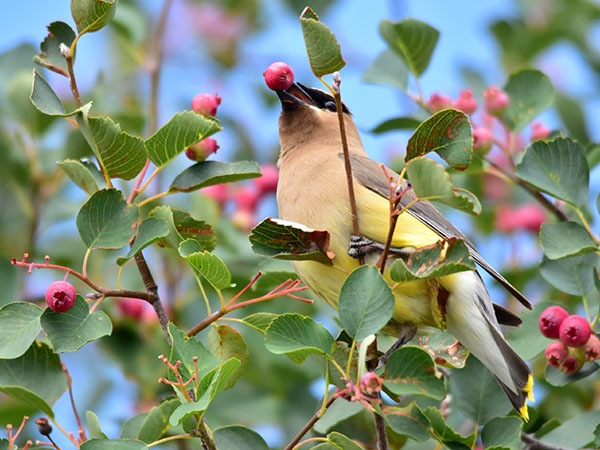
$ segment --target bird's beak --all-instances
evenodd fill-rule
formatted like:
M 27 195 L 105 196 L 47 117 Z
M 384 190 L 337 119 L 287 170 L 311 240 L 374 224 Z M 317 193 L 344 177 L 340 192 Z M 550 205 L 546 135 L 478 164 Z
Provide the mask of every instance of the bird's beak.
M 297 83 L 293 83 L 287 90 L 277 90 L 276 92 L 282 104 L 282 107 L 291 106 L 295 106 L 301 104 L 316 106 L 316 103 L 302 86 Z

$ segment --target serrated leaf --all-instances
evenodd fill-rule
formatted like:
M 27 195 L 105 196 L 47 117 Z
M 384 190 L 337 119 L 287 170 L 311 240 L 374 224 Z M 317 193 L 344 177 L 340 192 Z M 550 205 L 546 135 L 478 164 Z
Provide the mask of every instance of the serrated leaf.
M 79 233 L 86 246 L 90 249 L 101 249 L 120 248 L 127 245 L 134 233 L 133 226 L 138 219 L 139 213 L 137 206 L 127 204 L 121 192 L 115 189 L 97 191 L 82 207 L 78 214 L 76 222 Z
M 484 448 L 488 448 L 492 446 L 503 446 L 511 448 L 520 448 L 521 444 L 521 427 L 523 423 L 522 420 L 517 417 L 496 417 L 485 424 L 481 432 L 481 436 Z
M 264 335 L 267 329 L 270 324 L 278 315 L 273 313 L 255 313 L 247 316 L 242 319 L 242 321 L 256 330 L 260 332 Z
M 527 147 L 521 161 L 516 168 L 517 176 L 542 191 L 577 206 L 585 204 L 587 200 L 589 189 L 589 170 L 584 149 L 579 143 L 569 138 L 558 137 L 551 141 L 537 140 Z
M 169 227 L 166 221 L 160 218 L 148 217 L 142 221 L 138 228 L 135 239 L 128 253 L 125 257 L 121 257 L 117 258 L 117 264 L 122 265 L 126 263 L 130 259 L 147 247 L 153 243 L 165 238 L 169 233 Z
M 153 163 L 158 167 L 162 167 L 173 159 L 188 147 L 223 129 L 216 119 L 203 116 L 190 111 L 186 111 L 176 114 L 162 127 L 145 142 L 148 156 Z
M 267 218 L 253 228 L 249 237 L 254 252 L 260 255 L 286 260 L 314 260 L 329 265 L 335 255 L 328 250 L 330 236 L 327 231 L 312 229 L 300 224 L 273 218 Z
M 41 325 L 44 332 L 50 340 L 56 352 L 60 353 L 69 352 L 74 352 L 87 343 L 100 338 L 111 334 L 112 330 L 112 324 L 108 316 L 102 311 L 95 311 L 89 314 L 89 306 L 82 297 L 78 295 L 75 304 L 70 310 L 60 313 L 55 312 L 48 308 L 44 312 L 41 317 Z
M 260 177 L 261 173 L 260 166 L 254 162 L 243 161 L 233 162 L 203 161 L 187 168 L 176 177 L 169 188 L 169 192 L 191 192 L 209 186 Z
M 509 105 L 503 117 L 504 121 L 510 129 L 516 132 L 520 131 L 527 125 L 539 114 L 551 106 L 554 101 L 555 92 L 550 79 L 540 71 L 532 69 L 525 69 L 511 74 L 504 88 L 510 99 Z
M 535 303 L 534 309 L 530 311 L 525 310 L 519 316 L 523 321 L 521 326 L 513 328 L 509 330 L 507 339 L 513 349 L 526 361 L 533 359 L 542 352 L 552 340 L 541 334 L 538 323 L 540 315 L 547 307 L 552 306 L 552 303 L 545 301 Z
M 439 31 L 425 23 L 414 19 L 405 19 L 398 22 L 392 22 L 388 20 L 383 20 L 379 26 L 379 33 L 389 46 L 397 55 L 401 57 L 415 77 L 419 77 L 427 68 L 429 64 L 439 38 Z
M 552 260 L 574 256 L 599 250 L 598 246 L 585 227 L 575 222 L 563 222 L 555 224 L 543 224 L 540 231 L 539 238 L 542 248 L 546 257 Z
M 42 343 L 34 342 L 25 353 L 16 359 L 0 360 L 0 391 L 16 399 L 23 401 L 29 405 L 41 410 L 49 416 L 54 417 L 51 406 L 60 398 L 67 388 L 66 377 L 63 371 L 59 357 L 48 345 Z
M 240 361 L 239 367 L 230 379 L 224 389 L 232 388 L 235 383 L 242 375 L 249 358 L 248 348 L 246 342 L 241 334 L 231 326 L 226 324 L 218 324 L 210 328 L 207 345 L 212 354 L 223 360 L 227 360 L 233 357 Z
M 96 414 L 92 411 L 86 411 L 86 423 L 89 431 L 90 439 L 97 438 L 102 438 L 106 439 L 107 437 L 102 430 L 99 419 Z
M 453 403 L 460 412 L 476 423 L 485 423 L 495 417 L 505 415 L 513 408 L 493 375 L 477 358 L 472 355 L 468 358 L 464 369 L 451 369 L 450 388 L 452 393 Z
M 579 296 L 584 296 L 594 287 L 593 274 L 590 268 L 596 265 L 598 260 L 597 254 L 591 253 L 572 257 L 555 260 L 551 260 L 544 258 L 540 267 L 540 273 L 546 281 L 558 289 L 569 294 Z
M 396 55 L 393 51 L 388 49 L 379 54 L 373 62 L 367 68 L 363 73 L 361 80 L 366 83 L 380 84 L 387 85 L 406 91 L 408 79 L 408 69 L 403 60 Z
M 73 41 L 75 40 L 76 34 L 69 25 L 60 21 L 51 23 L 47 26 L 48 34 L 40 45 L 41 53 L 34 58 L 34 62 L 42 65 L 53 71 L 61 74 L 68 78 L 68 69 L 65 57 L 61 54 L 60 45 L 63 44 L 67 47 L 70 48 Z M 75 55 L 72 56 L 73 64 L 75 61 Z
M 371 133 L 378 134 L 396 130 L 402 130 L 415 129 L 421 124 L 420 120 L 410 117 L 399 117 L 395 118 L 389 119 L 381 123 L 371 130 Z
M 229 426 L 221 427 L 214 430 L 214 438 L 217 448 L 231 450 L 269 450 L 269 448 L 262 437 L 252 429 L 238 425 L 231 425 Z
M 41 329 L 40 318 L 43 310 L 36 305 L 26 302 L 16 302 L 4 305 L 0 309 L 0 359 L 14 359 L 24 354 L 34 341 Z
M 417 414 L 413 414 L 413 409 L 417 409 L 414 401 L 407 409 L 395 407 L 386 407 L 384 410 L 386 421 L 392 430 L 398 434 L 407 436 L 419 442 L 423 442 L 429 439 L 429 423 L 425 417 L 419 412 Z
M 376 333 L 387 324 L 392 317 L 394 310 L 395 300 L 391 289 L 376 267 L 364 265 L 354 269 L 342 286 L 339 296 L 339 317 L 344 330 L 355 340 L 360 342 L 365 339 L 368 335 Z
M 117 3 L 117 0 L 71 0 L 71 13 L 77 27 L 79 34 L 98 31 L 109 23 L 115 15 Z
M 99 158 L 111 178 L 121 178 L 125 180 L 130 180 L 137 176 L 143 168 L 146 162 L 147 158 L 144 142 L 141 138 L 131 135 L 127 132 L 121 131 L 120 125 L 113 122 L 110 118 L 99 116 L 97 117 L 88 117 L 88 124 L 94 143 L 93 151 Z
M 405 395 L 411 394 L 416 395 L 421 395 L 436 399 L 442 399 L 446 393 L 443 380 L 435 376 L 435 364 L 431 356 L 428 352 L 419 347 L 407 345 L 393 352 L 390 356 L 385 366 L 384 379 L 384 386 L 394 394 Z
M 189 213 L 176 209 L 172 209 L 173 215 L 173 221 L 176 229 L 182 239 L 192 239 L 197 242 L 201 251 L 212 251 L 216 246 L 216 239 L 215 232 L 210 225 L 202 221 L 194 219 Z
M 169 419 L 171 415 L 180 404 L 179 400 L 175 398 L 170 398 L 160 402 L 150 410 L 145 417 L 137 435 L 138 439 L 146 443 L 150 443 L 159 439 L 162 437 L 169 427 Z
M 181 360 L 179 370 L 183 379 L 187 380 L 195 373 L 194 360 L 195 355 L 197 357 L 198 377 L 200 379 L 212 371 L 218 366 L 220 361 L 214 356 L 197 340 L 193 337 L 187 337 L 185 333 L 177 328 L 174 324 L 169 323 L 169 333 L 173 342 L 169 359 L 174 364 Z
M 477 197 L 468 191 L 463 189 L 454 188 L 451 183 L 449 175 L 442 166 L 430 159 L 422 157 L 410 160 L 406 165 L 407 173 L 412 188 L 419 198 L 425 200 L 436 201 L 445 204 L 461 211 L 478 215 L 481 211 L 481 205 Z
M 362 411 L 364 408 L 360 402 L 351 402 L 339 397 L 338 397 L 329 408 L 328 407 L 323 416 L 315 423 L 314 427 L 315 431 L 321 434 L 326 434 L 334 427 Z
M 475 270 L 476 268 L 475 263 L 471 257 L 469 249 L 462 239 L 454 238 L 443 239 L 434 244 L 420 248 L 411 253 L 406 262 L 402 259 L 398 259 L 392 264 L 390 275 L 393 281 L 403 282 L 418 279 L 429 279 L 464 271 Z
M 306 7 L 300 16 L 300 21 L 304 37 L 310 65 L 314 74 L 318 77 L 338 71 L 345 66 L 345 62 L 342 57 L 340 47 L 334 35 L 329 28 L 318 20 L 318 16 L 314 13 L 310 7 Z
M 300 363 L 304 361 L 309 354 L 316 354 L 326 356 L 332 356 L 334 345 L 334 340 L 330 333 L 322 326 L 309 317 L 291 313 L 281 315 L 275 318 L 270 324 L 266 331 L 265 340 L 265 344 L 268 350 L 275 354 L 285 354 L 295 362 Z
M 147 445 L 139 440 L 125 439 L 104 439 L 94 438 L 85 442 L 80 446 L 80 450 L 144 450 L 148 449 Z
M 216 255 L 207 251 L 201 252 L 197 252 L 186 255 L 180 251 L 181 256 L 185 258 L 192 268 L 202 275 L 215 289 L 219 290 L 231 287 L 231 274 L 223 261 Z
M 76 160 L 67 159 L 57 163 L 59 167 L 64 170 L 68 177 L 78 186 L 91 196 L 99 189 L 96 179 L 89 168 L 81 162 Z
M 405 160 L 407 162 L 435 150 L 452 168 L 463 170 L 469 166 L 472 158 L 472 145 L 473 141 L 471 127 L 468 117 L 462 112 L 452 109 L 445 109 L 436 113 L 428 119 L 420 123 L 408 142 Z

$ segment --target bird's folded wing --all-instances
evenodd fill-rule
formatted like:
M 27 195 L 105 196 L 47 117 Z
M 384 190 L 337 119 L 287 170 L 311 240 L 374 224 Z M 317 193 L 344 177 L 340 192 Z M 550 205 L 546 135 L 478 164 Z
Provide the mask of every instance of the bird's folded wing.
M 446 238 L 456 237 L 464 240 L 469 248 L 471 255 L 475 262 L 495 279 L 523 305 L 532 310 L 532 306 L 525 296 L 485 261 L 469 239 L 465 236 L 450 222 L 430 202 L 422 200 L 408 208 L 407 212 L 412 216 L 423 223 L 441 237 Z M 389 195 L 389 183 L 379 163 L 367 157 L 351 155 L 351 163 L 353 175 L 360 184 L 387 199 Z M 413 191 L 409 190 L 401 197 L 400 207 L 406 206 L 417 198 Z M 393 178 L 396 184 L 399 180 L 399 175 L 391 169 L 386 167 L 388 175 Z M 400 182 L 406 183 L 405 179 Z

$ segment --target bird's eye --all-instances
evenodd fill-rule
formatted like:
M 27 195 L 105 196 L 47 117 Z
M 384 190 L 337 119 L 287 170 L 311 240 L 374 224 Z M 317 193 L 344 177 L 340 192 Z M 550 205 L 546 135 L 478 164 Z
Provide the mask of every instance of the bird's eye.
M 325 106 L 326 109 L 332 112 L 336 112 L 337 110 L 335 102 L 331 101 L 327 101 L 329 102 L 326 102 L 324 106 Z

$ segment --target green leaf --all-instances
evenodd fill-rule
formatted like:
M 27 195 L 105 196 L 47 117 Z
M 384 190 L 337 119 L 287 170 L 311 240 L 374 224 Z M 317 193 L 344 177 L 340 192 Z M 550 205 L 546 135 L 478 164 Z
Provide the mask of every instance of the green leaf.
M 97 155 L 111 178 L 121 178 L 125 180 L 130 180 L 137 176 L 143 168 L 146 162 L 147 158 L 144 142 L 141 138 L 134 136 L 122 131 L 120 125 L 113 122 L 110 118 L 99 116 L 97 117 L 88 117 L 88 123 L 94 144 L 93 148 L 95 156 Z
M 169 359 L 174 365 L 177 361 L 181 361 L 181 365 L 179 368 L 180 373 L 184 380 L 188 380 L 195 372 L 194 361 L 194 357 L 197 357 L 198 375 L 199 380 L 218 366 L 220 361 L 207 350 L 199 341 L 192 337 L 188 338 L 184 332 L 180 330 L 170 322 L 169 327 L 169 333 L 173 343 Z
M 521 444 L 521 427 L 523 423 L 522 420 L 516 417 L 496 417 L 486 423 L 481 432 L 482 441 L 485 449 L 492 446 L 505 446 L 511 448 L 520 448 Z
M 177 230 L 174 219 L 174 214 L 175 210 L 168 206 L 160 206 L 153 209 L 149 214 L 149 216 L 165 221 L 169 228 L 169 232 L 165 239 L 159 242 L 159 245 L 177 249 L 179 249 L 180 244 L 184 239 Z M 196 251 L 200 251 L 202 249 L 196 241 Z
M 49 416 L 55 417 L 50 405 L 54 404 L 63 394 L 67 386 L 66 377 L 63 371 L 59 357 L 48 345 L 42 343 L 34 342 L 28 350 L 21 356 L 15 359 L 5 360 L 0 360 L 0 391 L 37 409 L 41 410 Z
M 562 222 L 555 224 L 543 224 L 540 231 L 539 238 L 542 248 L 546 257 L 552 260 L 574 256 L 599 250 L 598 246 L 588 232 L 585 227 L 575 222 Z
M 178 399 L 172 397 L 164 400 L 150 410 L 146 416 L 141 426 L 137 435 L 138 439 L 146 443 L 150 443 L 159 439 L 162 437 L 169 427 L 169 419 L 171 415 L 181 403 Z
M 70 48 L 73 41 L 75 40 L 76 34 L 69 25 L 63 22 L 57 21 L 47 26 L 48 34 L 40 46 L 42 52 L 34 58 L 34 62 L 42 65 L 53 71 L 68 77 L 68 69 L 65 57 L 61 54 L 60 45 L 63 44 L 67 47 Z M 73 56 L 73 64 L 75 59 Z
M 521 161 L 516 168 L 517 176 L 542 191 L 577 206 L 585 204 L 587 200 L 589 188 L 589 170 L 584 149 L 579 143 L 569 138 L 558 137 L 551 141 L 537 140 L 527 147 Z
M 420 123 L 408 142 L 405 160 L 407 162 L 435 150 L 452 168 L 463 170 L 467 168 L 471 162 L 472 156 L 472 136 L 471 125 L 467 116 L 462 112 L 452 109 L 445 109 L 436 113 L 428 119 Z
M 526 361 L 531 360 L 541 353 L 552 340 L 541 334 L 538 323 L 540 315 L 547 307 L 552 306 L 552 303 L 544 301 L 536 303 L 533 310 L 529 311 L 524 311 L 519 315 L 523 322 L 520 327 L 511 328 L 508 333 L 508 341 L 513 349 Z
M 91 411 L 86 411 L 86 423 L 89 431 L 90 439 L 95 438 L 102 438 L 107 439 L 107 437 L 102 431 L 99 419 L 95 413 Z
M 473 214 L 479 214 L 481 210 L 481 206 L 477 197 L 468 191 L 461 189 L 454 188 L 451 183 L 449 175 L 442 166 L 430 159 L 422 157 L 410 160 L 406 165 L 407 174 L 411 184 L 412 188 L 420 199 L 437 201 L 462 211 Z
M 451 428 L 446 422 L 443 416 L 438 408 L 431 406 L 429 406 L 422 411 L 424 417 L 430 422 L 431 430 L 431 434 L 437 439 L 445 444 L 451 449 L 463 449 L 464 447 L 459 445 L 455 447 L 454 442 L 468 446 L 467 448 L 471 448 L 475 439 L 473 434 L 466 436 L 462 436 Z
M 465 365 L 469 352 L 465 347 L 450 334 L 438 329 L 432 329 L 427 335 L 419 336 L 419 345 L 430 353 L 434 357 L 436 364 L 448 367 L 461 368 Z
M 190 402 L 185 402 L 180 404 L 171 415 L 169 419 L 169 424 L 172 426 L 176 426 L 194 415 L 203 416 L 210 403 L 209 393 L 207 390 L 198 400 Z
M 238 425 L 231 425 L 218 428 L 214 430 L 214 440 L 217 448 L 231 450 L 270 450 L 263 438 L 256 432 L 249 428 Z
M 451 369 L 450 384 L 453 399 L 453 403 L 460 412 L 476 423 L 485 423 L 494 417 L 506 415 L 512 408 L 505 394 L 494 377 L 477 358 L 472 355 L 468 358 L 464 369 Z
M 187 168 L 176 177 L 169 188 L 169 192 L 191 192 L 209 186 L 225 183 L 260 177 L 261 173 L 260 166 L 254 162 L 242 161 L 232 162 L 204 161 L 195 164 Z
M 182 252 L 180 247 L 180 255 L 185 258 L 192 268 L 202 275 L 215 289 L 219 290 L 231 287 L 231 274 L 223 261 L 216 255 L 207 251 L 201 252 L 197 252 L 186 255 Z M 182 244 L 186 242 L 185 240 Z
M 34 304 L 25 302 L 17 302 L 7 304 L 0 308 L 0 359 L 14 359 L 24 354 L 34 341 L 41 329 L 40 318 L 43 310 Z
M 41 74 L 36 69 L 35 68 L 33 71 L 33 82 L 30 96 L 30 100 L 37 109 L 44 114 L 52 116 L 65 117 L 71 116 L 77 114 L 85 109 L 86 113 L 91 107 L 91 102 L 69 113 L 65 112 L 63 104 L 55 92 Z
M 332 429 L 349 418 L 361 412 L 364 408 L 360 402 L 351 402 L 339 397 L 333 402 L 333 403 L 325 412 L 325 414 L 314 424 L 314 429 L 317 433 L 324 434 L 328 433 Z
M 593 288 L 593 274 L 590 268 L 596 264 L 598 260 L 597 255 L 592 253 L 558 260 L 551 260 L 544 258 L 540 267 L 540 272 L 543 278 L 549 283 L 558 289 L 571 295 L 582 296 L 586 295 Z
M 326 231 L 312 229 L 300 224 L 269 217 L 254 227 L 249 237 L 254 252 L 259 255 L 272 257 L 285 260 L 311 260 L 330 265 L 334 255 L 329 249 L 330 234 Z
M 454 238 L 440 240 L 432 245 L 420 248 L 413 252 L 408 258 L 406 262 L 402 259 L 398 259 L 392 264 L 390 275 L 393 281 L 403 282 L 418 279 L 427 279 L 436 278 L 454 273 L 476 269 L 475 263 L 472 259 L 468 247 L 462 239 Z
M 208 337 L 207 345 L 212 354 L 223 360 L 227 360 L 233 357 L 240 361 L 240 365 L 225 387 L 225 389 L 231 388 L 242 375 L 245 368 L 248 362 L 249 356 L 247 344 L 243 337 L 239 332 L 229 325 L 225 324 L 218 324 L 211 327 Z
M 414 19 L 405 19 L 398 22 L 392 22 L 388 20 L 383 20 L 379 26 L 379 32 L 390 48 L 400 56 L 414 76 L 418 78 L 427 68 L 439 38 L 439 31 L 425 23 Z
M 412 412 L 417 409 L 416 404 L 413 402 L 408 408 L 388 407 L 384 409 L 386 421 L 392 430 L 398 434 L 407 436 L 419 442 L 423 442 L 429 439 L 429 423 L 426 418 L 424 418 L 418 410 L 416 415 Z
M 273 313 L 255 313 L 247 316 L 240 320 L 260 332 L 264 335 L 267 329 L 270 324 L 278 315 Z
M 355 340 L 360 342 L 369 335 L 376 333 L 390 321 L 394 311 L 395 300 L 391 289 L 376 267 L 364 265 L 354 269 L 344 282 L 339 295 L 339 317 L 344 330 Z
M 442 399 L 446 393 L 443 380 L 435 376 L 435 364 L 431 356 L 428 352 L 417 346 L 407 345 L 393 352 L 390 356 L 385 366 L 384 379 L 384 386 L 394 394 L 403 395 L 415 394 L 437 399 Z
M 125 257 L 121 257 L 117 258 L 117 264 L 122 265 L 126 263 L 130 259 L 143 250 L 143 249 L 165 237 L 169 234 L 169 227 L 166 221 L 159 218 L 150 217 L 143 220 L 139 226 L 137 232 L 135 239 L 128 253 Z
M 542 437 L 541 440 L 555 446 L 561 446 L 569 448 L 580 448 L 586 446 L 594 441 L 594 429 L 600 421 L 600 410 L 597 409 L 592 411 L 580 414 L 571 419 L 566 421 L 561 425 Z
M 101 249 L 120 248 L 128 244 L 134 232 L 132 228 L 140 215 L 136 205 L 128 205 L 121 192 L 115 189 L 97 191 L 83 206 L 78 214 L 76 222 L 79 233 L 86 246 L 90 249 Z
M 41 324 L 44 331 L 50 340 L 56 352 L 60 353 L 69 352 L 74 352 L 89 342 L 111 334 L 112 332 L 112 324 L 108 316 L 102 311 L 95 311 L 89 314 L 89 306 L 82 297 L 78 295 L 75 304 L 70 310 L 60 313 L 55 312 L 48 308 L 44 312 L 41 317 Z
M 266 331 L 265 340 L 265 344 L 268 350 L 275 354 L 285 354 L 295 362 L 300 363 L 304 361 L 309 354 L 316 354 L 326 356 L 331 356 L 334 348 L 334 340 L 330 333 L 322 326 L 309 317 L 291 313 L 281 315 L 275 318 L 270 324 Z
M 116 10 L 117 0 L 71 0 L 71 13 L 77 27 L 79 34 L 98 31 L 109 23 L 115 15 Z
M 396 118 L 388 119 L 381 123 L 371 130 L 371 133 L 379 134 L 395 130 L 406 129 L 416 129 L 421 123 L 421 121 L 415 118 L 409 117 L 398 117 Z
M 363 72 L 362 81 L 368 83 L 388 85 L 406 91 L 408 79 L 408 69 L 403 60 L 396 55 L 393 51 L 388 49 L 379 54 L 370 66 Z
M 147 417 L 148 413 L 141 414 L 137 414 L 126 421 L 123 425 L 120 436 L 121 438 L 136 439 L 138 435 L 142 425 Z
M 80 450 L 144 450 L 148 449 L 147 445 L 139 440 L 123 439 L 102 439 L 94 438 L 96 439 L 91 439 L 85 442 L 80 446 Z
M 176 229 L 182 239 L 193 239 L 199 245 L 200 251 L 212 251 L 216 246 L 216 239 L 215 232 L 209 224 L 195 219 L 189 214 L 187 212 L 176 209 L 172 209 L 173 215 L 173 221 Z
M 510 102 L 503 118 L 508 127 L 515 132 L 519 132 L 535 118 L 539 114 L 548 108 L 553 104 L 555 92 L 550 79 L 540 71 L 532 69 L 524 69 L 510 75 L 504 90 L 509 96 Z
M 221 130 L 223 128 L 216 119 L 203 116 L 190 111 L 184 111 L 173 116 L 169 122 L 162 127 L 148 139 L 146 141 L 146 147 L 149 159 L 159 168 L 164 166 L 182 152 L 188 147 Z
M 559 369 L 547 364 L 544 374 L 545 379 L 550 385 L 561 387 L 588 377 L 596 372 L 600 367 L 594 363 L 585 363 L 581 369 L 572 375 L 563 372 Z
M 66 159 L 57 163 L 59 167 L 64 170 L 68 177 L 78 186 L 91 196 L 99 189 L 96 179 L 89 168 L 81 162 L 76 160 Z
M 359 446 L 346 436 L 340 433 L 336 432 L 332 432 L 327 436 L 330 441 L 334 444 L 338 446 L 342 450 L 363 450 L 363 448 Z
M 345 62 L 342 57 L 340 47 L 334 35 L 329 28 L 318 20 L 318 16 L 314 13 L 310 7 L 306 7 L 300 16 L 300 20 L 309 60 L 313 73 L 318 77 L 338 71 L 345 66 Z

